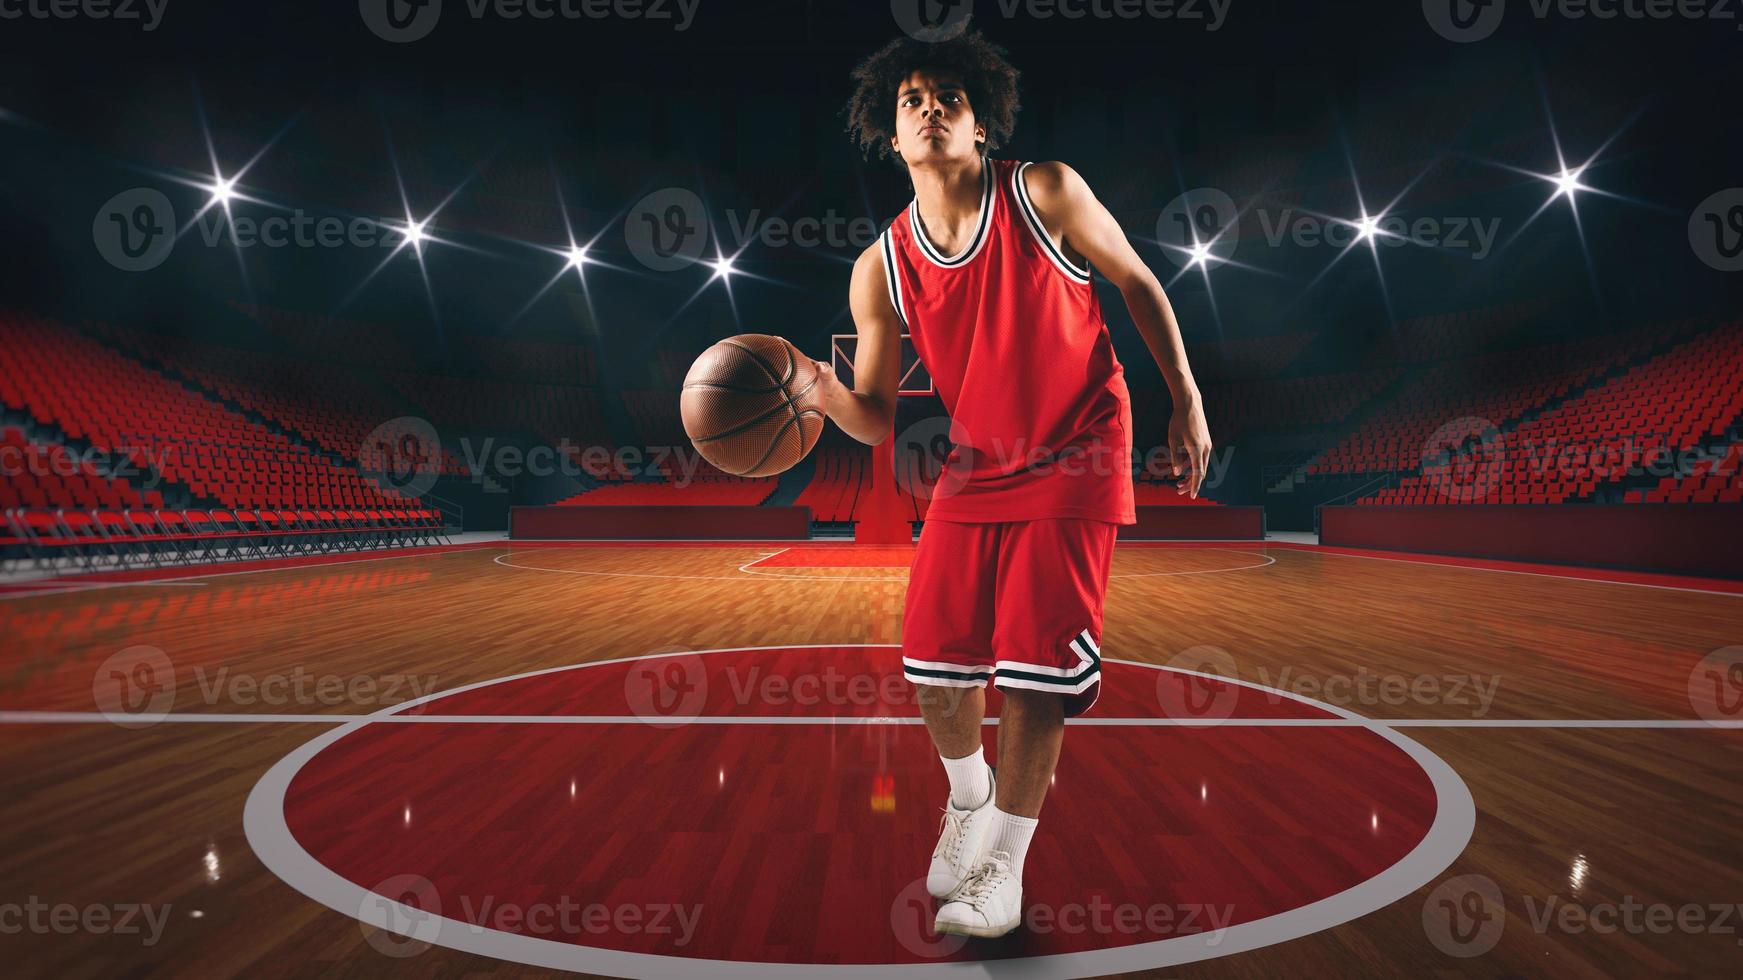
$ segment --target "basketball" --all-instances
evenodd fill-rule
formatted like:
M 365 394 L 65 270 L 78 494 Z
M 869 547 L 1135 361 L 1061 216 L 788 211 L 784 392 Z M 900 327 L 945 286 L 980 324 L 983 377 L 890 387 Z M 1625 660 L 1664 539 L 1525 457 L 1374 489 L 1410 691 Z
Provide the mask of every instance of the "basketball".
M 685 432 L 704 459 L 727 474 L 751 477 L 773 476 L 791 468 L 811 450 L 821 433 L 826 416 L 821 406 L 816 365 L 782 337 L 747 333 L 722 340 L 703 352 L 691 366 L 681 390 L 680 407 Z

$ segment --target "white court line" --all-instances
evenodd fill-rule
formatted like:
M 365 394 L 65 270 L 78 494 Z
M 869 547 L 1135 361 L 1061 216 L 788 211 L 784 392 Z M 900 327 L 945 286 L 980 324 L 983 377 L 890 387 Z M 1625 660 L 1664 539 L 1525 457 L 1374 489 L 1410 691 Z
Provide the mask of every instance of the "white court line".
M 23 585 L 18 586 L 18 591 L 7 591 L 0 594 L 0 598 L 19 598 L 62 594 L 110 588 L 151 587 L 204 587 L 205 583 L 198 581 L 163 580 L 149 580 L 137 582 L 115 582 L 85 583 L 69 582 L 58 584 L 46 582 L 39 588 Z
M 457 553 L 464 551 L 484 551 L 490 549 L 471 546 L 436 546 L 428 550 L 366 558 L 354 558 L 346 560 L 196 574 L 164 579 L 149 579 L 125 582 L 65 583 L 68 587 L 52 593 L 40 592 L 17 594 L 0 594 L 0 601 L 12 599 L 27 598 L 48 594 L 61 594 L 105 588 L 186 584 L 190 585 L 205 584 L 199 580 L 223 577 L 329 567 Z M 265 559 L 275 561 L 289 559 Z
M 1318 553 L 1335 557 L 1407 563 L 1436 567 L 1550 578 L 1560 580 L 1609 585 L 1616 585 L 1742 598 L 1743 592 L 1735 592 L 1585 577 L 1552 573 L 1492 568 L 1459 563 L 1461 556 L 1446 556 L 1450 561 L 1428 561 L 1417 559 L 1348 554 L 1323 549 L 1341 546 L 1317 545 L 1311 547 Z M 1303 548 L 1287 547 L 1279 550 L 1292 551 L 1307 551 Z M 1464 559 L 1469 560 L 1505 560 L 1501 559 Z M 1666 573 L 1640 573 L 1645 574 L 1670 574 Z
M 96 712 L 0 711 L 0 724 L 85 724 L 118 721 L 137 727 L 160 723 L 197 724 L 477 724 L 600 725 L 646 724 L 666 729 L 688 725 L 883 726 L 921 726 L 923 718 L 899 716 L 756 716 L 569 715 L 255 714 L 198 713 L 125 715 Z M 1347 717 L 1194 719 L 1139 717 L 1066 718 L 1065 725 L 1092 727 L 1279 728 L 1355 728 L 1378 729 L 1417 728 L 1502 729 L 1743 729 L 1743 719 L 1723 721 L 1682 719 L 1400 719 Z M 985 718 L 982 724 L 996 727 L 998 718 Z
M 434 693 L 318 735 L 276 763 L 257 781 L 244 806 L 244 832 L 258 860 L 282 880 L 315 901 L 369 925 L 438 945 L 511 962 L 591 974 L 732 980 L 890 980 L 966 980 L 973 977 L 1022 978 L 1094 976 L 1158 968 L 1245 952 L 1341 925 L 1406 898 L 1442 874 L 1466 847 L 1475 828 L 1476 806 L 1467 786 L 1444 760 L 1407 736 L 1382 728 L 1373 733 L 1416 762 L 1434 790 L 1436 810 L 1424 837 L 1409 852 L 1382 871 L 1342 891 L 1272 915 L 1208 932 L 1097 950 L 977 962 L 833 964 L 738 961 L 623 952 L 489 929 L 408 907 L 345 879 L 311 855 L 293 835 L 285 818 L 285 798 L 295 774 L 325 748 L 368 725 L 443 698 L 502 683 L 561 672 L 664 657 L 801 648 L 789 645 L 678 652 L 541 669 Z M 1346 709 L 1236 678 L 1214 678 L 1226 684 L 1254 688 L 1346 718 L 1360 718 Z M 1110 662 L 1163 671 L 1168 667 L 1106 658 Z M 891 644 L 836 644 L 849 647 L 896 649 Z
M 744 581 L 737 575 L 702 575 L 562 569 L 517 564 L 504 560 L 516 556 L 512 549 L 493 559 L 493 563 L 506 568 L 599 577 L 622 577 L 679 580 L 707 580 Z M 1136 573 L 1112 573 L 1109 579 L 1120 579 L 1215 574 L 1266 567 L 1276 563 L 1276 557 L 1256 552 L 1234 549 L 1201 548 L 1194 551 L 1219 551 L 1260 557 L 1264 560 L 1255 564 L 1222 568 Z M 907 577 L 881 576 L 829 576 L 789 574 L 755 571 L 749 568 L 773 556 L 764 554 L 738 567 L 736 571 L 741 574 L 779 579 L 818 582 L 878 581 L 889 582 L 907 582 Z
M 307 568 L 320 568 L 380 561 L 489 550 L 482 547 L 462 545 L 420 550 L 404 554 L 181 576 L 170 579 L 148 579 L 128 582 L 66 583 L 64 588 L 0 594 L 0 602 L 108 588 L 168 585 L 193 585 L 188 579 L 205 579 Z M 1337 546 L 1316 545 L 1307 547 L 1284 547 L 1277 550 L 1358 559 L 1407 563 L 1434 567 L 1530 576 L 1596 584 L 1626 586 L 1742 598 L 1743 593 L 1582 577 L 1578 576 L 1505 569 L 1495 569 L 1460 563 L 1455 555 L 1446 562 L 1341 553 L 1327 549 Z M 508 568 L 609 577 L 716 580 L 738 580 L 736 575 L 682 575 L 553 569 L 504 563 L 501 558 L 514 555 L 512 548 L 494 562 Z M 1267 560 L 1264 564 L 1224 569 L 1189 570 L 1176 572 L 1115 574 L 1109 578 L 1128 578 L 1219 573 L 1261 567 L 1277 563 L 1273 554 L 1265 553 Z M 792 576 L 746 570 L 746 574 L 809 581 L 905 581 L 895 578 Z M 1192 550 L 1215 550 L 1241 554 L 1261 554 L 1253 551 L 1202 548 Z M 695 539 L 696 543 L 737 543 L 710 539 Z M 599 542 L 625 543 L 616 539 L 599 539 Z M 1267 542 L 1252 542 L 1259 547 L 1265 547 Z M 753 564 L 769 556 L 765 555 L 747 564 Z M 747 540 L 747 544 L 768 542 Z

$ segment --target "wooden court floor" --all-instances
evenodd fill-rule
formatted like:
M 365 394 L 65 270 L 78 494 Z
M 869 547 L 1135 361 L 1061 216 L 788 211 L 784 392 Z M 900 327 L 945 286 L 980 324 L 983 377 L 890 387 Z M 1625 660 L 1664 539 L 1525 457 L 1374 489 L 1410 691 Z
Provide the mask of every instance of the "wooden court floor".
M 897 684 L 807 697 L 755 673 L 757 664 L 859 665 L 847 673 L 899 675 L 906 551 L 819 545 L 536 546 L 503 544 L 298 567 L 251 569 L 0 597 L 0 961 L 13 976 L 549 976 L 547 968 L 439 945 L 409 947 L 303 893 L 259 855 L 244 810 L 286 758 L 341 723 L 472 685 L 469 722 L 394 725 L 374 763 L 364 742 L 337 743 L 284 795 L 290 819 L 326 820 L 333 854 L 370 862 L 396 839 L 344 821 L 379 810 L 422 833 L 419 873 L 441 885 L 477 870 L 515 887 L 517 868 L 562 868 L 565 833 L 620 819 L 591 873 L 661 882 L 731 863 L 745 892 L 710 895 L 741 946 L 750 920 L 770 962 L 848 955 L 803 933 L 864 929 L 867 946 L 924 964 L 932 949 L 886 942 L 905 867 L 921 874 L 944 785 L 918 727 L 868 722 L 913 714 Z M 1119 852 L 1166 840 L 1171 860 L 1125 876 L 1124 894 L 1191 894 L 1194 851 L 1234 855 L 1255 894 L 1310 886 L 1317 867 L 1333 878 L 1359 864 L 1360 837 L 1323 830 L 1364 776 L 1361 748 L 1319 739 L 1367 736 L 1370 718 L 1446 765 L 1475 808 L 1467 828 L 1442 826 L 1450 796 L 1439 784 L 1443 860 L 1372 909 L 1341 898 L 1323 906 L 1353 913 L 1256 948 L 1166 962 L 1153 976 L 1639 975 L 1735 976 L 1743 962 L 1743 665 L 1743 594 L 1356 556 L 1306 548 L 1235 544 L 1119 549 L 1100 644 L 1109 679 L 1095 713 L 1113 727 L 1074 726 L 1040 832 L 1049 865 L 1120 878 Z M 745 725 L 641 724 L 632 663 L 493 686 L 486 682 L 578 664 L 655 656 L 660 669 L 719 656 L 750 667 Z M 1067 796 L 1122 779 L 1143 831 L 1125 839 L 1105 826 L 1067 846 L 1094 809 Z M 501 781 L 545 777 L 574 805 L 556 823 L 519 816 Z M 757 874 L 760 821 L 778 824 L 806 877 L 771 886 Z M 844 916 L 781 896 L 833 875 L 878 915 Z M 1186 812 L 1210 792 L 1181 773 L 1213 770 L 1235 808 Z M 747 829 L 729 843 L 662 831 L 689 821 Z M 723 755 L 718 787 L 673 777 L 678 767 Z M 994 975 L 1052 947 L 1040 943 L 989 950 Z M 1415 804 L 1373 808 L 1375 868 L 1385 835 Z M 616 728 L 625 736 L 568 757 L 564 736 Z M 624 947 L 681 958 L 699 953 L 641 936 Z M 871 839 L 886 818 L 903 828 L 898 847 Z M 681 837 L 688 864 L 658 865 Z M 972 947 L 937 954 L 941 963 L 976 957 Z

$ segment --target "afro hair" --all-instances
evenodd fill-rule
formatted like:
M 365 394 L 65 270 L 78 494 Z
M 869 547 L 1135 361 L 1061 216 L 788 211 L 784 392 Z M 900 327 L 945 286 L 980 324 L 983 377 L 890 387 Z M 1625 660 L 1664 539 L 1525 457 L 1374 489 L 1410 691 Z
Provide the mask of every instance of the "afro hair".
M 994 152 L 1011 138 L 1019 109 L 1018 70 L 1008 61 L 1006 51 L 976 30 L 968 30 L 950 39 L 929 43 L 905 36 L 894 40 L 859 64 L 852 72 L 856 87 L 844 111 L 847 118 L 846 130 L 866 157 L 874 150 L 884 159 L 893 159 L 905 166 L 890 144 L 894 135 L 895 99 L 900 83 L 917 69 L 955 76 L 961 82 L 976 120 L 987 131 L 983 152 Z

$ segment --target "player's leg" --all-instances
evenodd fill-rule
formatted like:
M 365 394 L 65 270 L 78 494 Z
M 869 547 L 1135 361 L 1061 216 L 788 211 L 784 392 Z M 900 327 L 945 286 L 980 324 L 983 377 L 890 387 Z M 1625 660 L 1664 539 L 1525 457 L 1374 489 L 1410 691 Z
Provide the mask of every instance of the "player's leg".
M 996 755 L 1000 765 L 996 805 L 1003 813 L 1030 819 L 1038 817 L 1053 777 L 1063 741 L 1065 697 L 1055 693 L 1006 687 L 1002 692 L 1004 701 L 999 720 Z
M 939 931 L 980 936 L 1003 936 L 1021 920 L 1021 885 L 1027 852 L 1060 755 L 1065 719 L 1085 712 L 1098 697 L 1101 677 L 1099 644 L 1104 600 L 1117 526 L 1103 522 L 1076 520 L 1045 520 L 1013 525 L 1002 543 L 995 609 L 995 683 L 1006 697 L 999 724 L 999 774 L 993 820 L 980 861 L 956 897 L 939 910 Z
M 938 842 L 928 868 L 928 889 L 937 898 L 956 893 L 981 849 L 993 809 L 994 781 L 983 751 L 984 687 L 992 675 L 993 575 L 997 553 L 997 526 L 935 522 L 926 524 L 911 568 L 905 606 L 902 644 L 904 675 L 914 684 L 920 709 L 950 784 Z
M 916 684 L 916 696 L 922 716 L 935 747 L 943 759 L 950 761 L 982 752 L 982 731 L 985 708 L 984 686 L 954 687 L 929 684 Z M 958 787 L 954 777 L 952 783 L 953 798 L 963 805 L 979 805 L 984 794 L 958 790 L 973 790 L 972 786 Z

